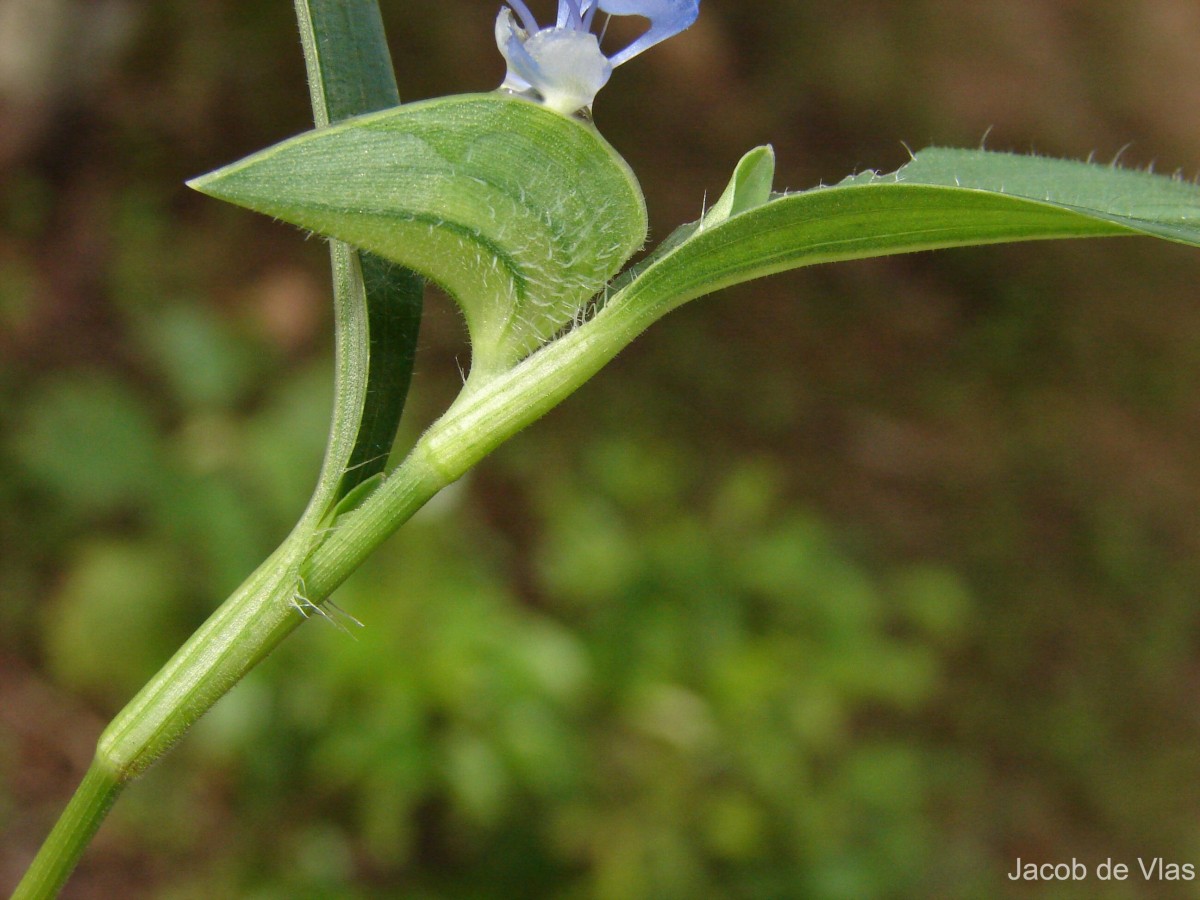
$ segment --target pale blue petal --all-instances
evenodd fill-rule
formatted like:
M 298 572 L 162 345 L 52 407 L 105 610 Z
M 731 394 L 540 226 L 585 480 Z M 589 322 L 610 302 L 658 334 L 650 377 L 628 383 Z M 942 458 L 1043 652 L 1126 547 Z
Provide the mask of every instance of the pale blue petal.
M 528 33 L 536 32 L 539 28 L 538 22 L 526 5 L 522 0 L 505 0 L 517 13 L 521 19 L 522 25 Z
M 506 82 L 510 85 L 523 85 L 531 88 L 539 79 L 539 68 L 537 63 L 524 46 L 524 41 L 515 35 L 511 35 L 507 40 L 503 53 L 509 67 L 509 72 Z
M 583 22 L 578 0 L 559 0 L 556 28 L 566 28 L 581 31 L 586 30 Z
M 524 32 L 517 26 L 511 9 L 502 8 L 497 18 L 495 29 L 495 36 L 498 48 L 507 64 L 506 78 L 501 88 L 521 92 L 530 89 L 530 82 L 519 73 L 523 71 L 536 71 L 536 65 L 523 46 Z
M 599 9 L 612 15 L 636 15 L 650 20 L 650 28 L 630 45 L 610 58 L 614 66 L 619 65 L 658 43 L 671 37 L 689 27 L 698 17 L 700 0 L 596 0 Z

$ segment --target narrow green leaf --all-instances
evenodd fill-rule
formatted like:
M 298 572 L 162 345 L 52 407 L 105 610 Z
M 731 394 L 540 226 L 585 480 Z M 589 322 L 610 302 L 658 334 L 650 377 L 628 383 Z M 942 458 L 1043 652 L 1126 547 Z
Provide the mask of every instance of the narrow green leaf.
M 976 151 L 930 150 L 918 154 L 911 163 L 891 175 L 863 174 L 835 186 L 776 197 L 718 221 L 706 218 L 690 227 L 690 232 L 650 264 L 609 303 L 634 303 L 647 307 L 647 317 L 656 318 L 683 302 L 737 283 L 811 264 L 960 246 L 1053 238 L 1149 235 L 1200 247 L 1200 186 L 1147 173 L 1079 163 Z
M 367 304 L 369 348 L 367 376 L 363 404 L 357 432 L 336 493 L 337 497 L 344 497 L 356 487 L 384 470 L 402 417 L 412 379 L 423 308 L 424 279 L 409 269 L 371 253 L 359 251 L 358 255 Z
M 442 285 L 462 307 L 472 340 L 472 374 L 505 370 L 568 324 L 641 244 L 646 228 L 644 201 L 631 171 L 591 125 L 518 98 L 493 94 L 460 96 L 413 104 L 299 136 L 190 183 L 198 190 L 348 242 L 413 268 Z
M 337 389 L 329 449 L 313 505 L 320 506 L 346 494 L 384 468 L 402 414 L 411 379 L 422 309 L 423 281 L 414 273 L 393 263 L 336 241 L 331 246 L 335 305 Z M 295 0 L 304 51 L 315 123 L 320 127 L 357 115 L 398 106 L 400 102 L 377 0 Z
M 1189 244 L 1200 242 L 1200 186 L 1176 177 L 1165 177 L 1143 171 L 1064 160 L 986 151 L 931 148 L 919 152 L 914 159 L 891 176 L 898 183 L 940 185 L 989 191 L 1060 206 L 1128 228 L 1131 233 L 1141 233 Z
M 377 0 L 296 0 L 296 10 L 309 78 L 310 95 L 316 126 L 321 127 L 360 114 L 398 106 L 400 100 Z

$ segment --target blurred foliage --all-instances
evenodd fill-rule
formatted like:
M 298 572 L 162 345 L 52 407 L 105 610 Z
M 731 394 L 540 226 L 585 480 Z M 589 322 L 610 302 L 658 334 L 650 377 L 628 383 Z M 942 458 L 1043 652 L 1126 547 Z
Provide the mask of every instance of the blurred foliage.
M 553 488 L 535 499 L 534 608 L 522 603 L 497 547 L 459 509 L 422 516 L 403 532 L 394 553 L 372 561 L 338 598 L 367 624 L 346 640 L 317 628 L 283 651 L 266 716 L 262 696 L 231 697 L 202 727 L 198 741 L 228 760 L 243 840 L 270 830 L 286 800 L 261 798 L 262 783 L 303 783 L 304 833 L 319 830 L 329 861 L 312 858 L 309 838 L 275 849 L 263 896 L 296 896 L 320 873 L 333 891 L 349 873 L 335 861 L 356 858 L 374 882 L 420 885 L 434 896 L 471 896 L 484 886 L 513 897 L 549 890 L 566 896 L 863 895 L 900 883 L 916 884 L 933 842 L 920 810 L 938 776 L 932 763 L 876 721 L 918 710 L 938 691 L 941 653 L 960 643 L 970 611 L 963 587 L 947 575 L 914 568 L 877 581 L 865 575 L 813 516 L 778 508 L 769 471 L 747 466 L 697 496 L 656 478 L 687 479 L 697 461 L 623 442 L 588 447 L 559 474 L 584 478 L 586 486 L 567 494 Z M 286 748 L 283 758 L 262 748 Z
M 1200 351 L 1195 256 L 1147 241 L 952 252 L 812 270 L 689 306 L 656 328 L 574 398 L 436 500 L 337 594 L 340 629 L 313 621 L 216 708 L 179 752 L 126 794 L 67 893 L 67 897 L 740 897 L 999 896 L 1014 859 L 1200 859 L 1195 701 L 1200 573 Z M 185 192 L 182 180 L 307 127 L 308 105 L 289 3 L 0 0 L 0 590 L 0 884 L 12 884 L 80 774 L 103 722 L 292 525 L 318 469 L 330 397 L 327 261 L 321 243 Z M 746 147 L 773 140 L 790 188 L 903 161 L 902 140 L 991 147 L 1113 157 L 1193 174 L 1200 149 L 1196 119 L 1200 10 L 1189 0 L 1104 4 L 974 4 L 707 0 L 696 28 L 618 72 L 597 103 L 597 122 L 645 183 L 655 236 L 696 215 Z M 503 73 L 492 43 L 493 1 L 383 2 L 406 98 L 490 88 Z M 457 315 L 432 297 L 403 444 L 452 397 L 466 352 Z M 1169 896 L 1162 886 L 1129 883 L 1108 896 Z M 1102 896 L 1092 881 L 1056 896 Z

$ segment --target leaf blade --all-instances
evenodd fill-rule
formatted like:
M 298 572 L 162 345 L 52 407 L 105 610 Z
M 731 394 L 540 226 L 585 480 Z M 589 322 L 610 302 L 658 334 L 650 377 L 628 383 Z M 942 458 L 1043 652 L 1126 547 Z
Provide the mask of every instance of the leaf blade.
M 1200 229 L 1200 191 L 1195 184 L 1176 177 L 1164 177 L 1145 171 L 1018 154 L 933 147 L 920 152 L 894 175 L 897 182 L 961 187 L 989 191 L 1067 207 L 1136 228 L 1147 235 L 1194 244 Z
M 500 94 L 478 94 L 425 101 L 307 133 L 189 182 L 197 190 L 345 241 L 411 267 L 441 284 L 462 306 L 472 341 L 472 372 L 504 370 L 567 325 L 641 244 L 646 232 L 645 204 L 633 173 L 592 126 L 521 99 Z
M 814 264 L 953 247 L 1032 240 L 1143 234 L 1200 247 L 1200 188 L 1192 184 L 1142 173 L 1053 160 L 1043 167 L 1042 160 L 975 151 L 921 151 L 909 165 L 890 175 L 861 174 L 838 185 L 782 196 L 706 227 L 703 221 L 686 239 L 648 266 L 612 302 L 647 304 L 655 318 L 690 299 L 759 277 Z
M 312 505 L 324 508 L 383 470 L 402 415 L 412 375 L 423 303 L 423 281 L 413 272 L 339 241 L 331 241 L 335 319 L 335 398 L 329 443 Z M 398 106 L 400 101 L 377 0 L 296 0 L 295 7 L 303 45 L 315 125 L 320 127 L 361 114 Z
M 377 0 L 295 0 L 296 11 L 309 79 L 310 97 L 316 125 L 321 128 L 346 118 L 399 105 L 401 101 L 394 75 Z

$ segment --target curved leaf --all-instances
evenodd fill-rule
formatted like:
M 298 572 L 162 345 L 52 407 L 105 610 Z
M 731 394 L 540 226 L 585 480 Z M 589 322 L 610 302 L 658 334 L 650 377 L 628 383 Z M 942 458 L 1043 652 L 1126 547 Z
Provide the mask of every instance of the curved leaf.
M 644 200 L 630 169 L 591 125 L 515 97 L 495 94 L 461 96 L 417 103 L 302 135 L 191 182 L 196 189 L 347 242 L 415 269 L 448 289 L 463 309 L 472 341 L 474 370 L 504 370 L 569 323 L 641 244 L 646 230 Z
M 735 203 L 726 218 L 708 216 L 693 225 L 667 252 L 652 260 L 610 303 L 634 303 L 656 309 L 655 318 L 675 306 L 721 288 L 785 270 L 820 263 L 967 245 L 1069 237 L 1148 235 L 1200 247 L 1200 187 L 1192 183 L 1137 171 L 1001 153 L 933 149 L 916 154 L 912 162 L 889 176 L 871 172 L 848 179 L 837 186 L 778 196 L 739 212 Z M 744 159 L 727 194 L 744 178 Z M 762 165 L 763 147 L 746 155 Z
M 1066 208 L 1125 227 L 1132 233 L 1149 235 L 1193 245 L 1200 242 L 1200 186 L 1177 177 L 1165 177 L 1142 171 L 1057 159 L 978 150 L 931 148 L 919 152 L 912 161 L 882 181 L 950 186 L 987 191 L 1024 198 Z

